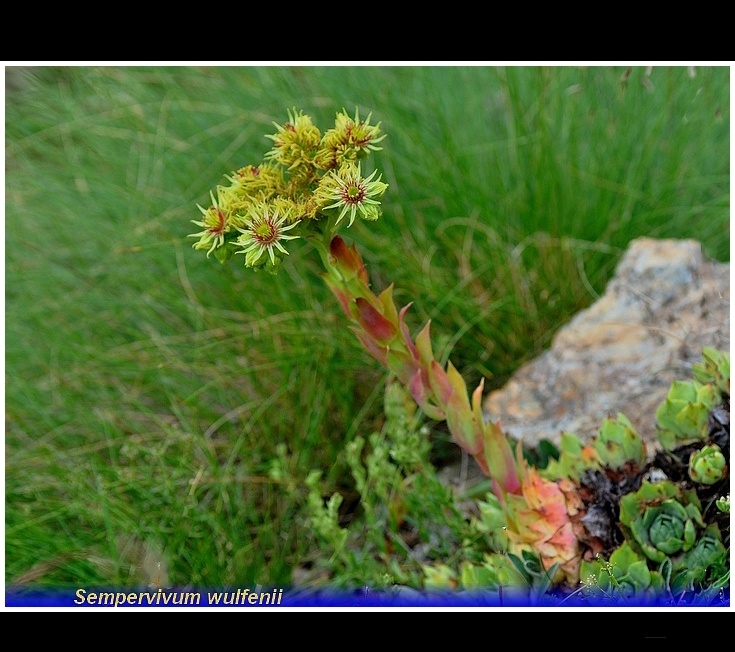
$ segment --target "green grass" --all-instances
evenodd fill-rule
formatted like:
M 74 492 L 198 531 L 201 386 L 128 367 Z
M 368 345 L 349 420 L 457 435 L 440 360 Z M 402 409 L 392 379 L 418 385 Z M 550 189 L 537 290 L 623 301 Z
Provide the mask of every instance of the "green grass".
M 255 274 L 237 264 L 223 266 L 191 249 L 192 220 L 225 173 L 261 160 L 288 108 L 304 109 L 322 130 L 331 127 L 337 110 L 358 108 L 389 135 L 372 159 L 390 185 L 383 201 L 384 215 L 378 223 L 356 222 L 346 235 L 358 243 L 376 291 L 395 281 L 397 304 L 413 301 L 408 323 L 414 333 L 431 317 L 432 333 L 473 388 L 483 374 L 494 387 L 547 346 L 558 327 L 601 294 L 628 242 L 638 236 L 698 238 L 710 258 L 729 261 L 729 67 L 671 68 L 573 67 L 98 67 L 6 69 L 6 449 L 6 582 L 73 586 L 151 582 L 158 573 L 175 586 L 289 584 L 293 571 L 315 557 L 313 535 L 305 525 L 306 477 L 311 468 L 324 471 L 325 492 L 352 489 L 343 454 L 345 442 L 374 431 L 381 424 L 384 373 L 347 330 L 337 303 L 320 280 L 317 252 L 294 241 L 280 275 Z

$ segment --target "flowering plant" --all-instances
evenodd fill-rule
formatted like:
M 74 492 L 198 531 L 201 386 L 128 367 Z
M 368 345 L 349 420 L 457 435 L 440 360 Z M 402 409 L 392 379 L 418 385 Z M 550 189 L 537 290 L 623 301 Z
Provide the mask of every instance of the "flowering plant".
M 376 169 L 368 170 L 365 160 L 385 137 L 378 123 L 338 111 L 332 128 L 322 133 L 304 113 L 293 109 L 270 137 L 274 144 L 260 165 L 248 165 L 226 175 L 229 184 L 217 187 L 197 224 L 193 247 L 224 262 L 242 253 L 245 267 L 276 273 L 292 240 L 301 239 L 314 245 L 324 266 L 323 280 L 332 291 L 360 344 L 395 377 L 427 418 L 446 422 L 454 442 L 472 456 L 489 481 L 493 503 L 486 513 L 503 523 L 498 549 L 485 556 L 484 567 L 466 565 L 461 574 L 470 585 L 505 577 L 541 577 L 543 586 L 577 587 L 584 573 L 598 577 L 609 567 L 598 560 L 603 555 L 620 564 L 610 578 L 626 586 L 625 593 L 650 590 L 662 584 L 663 571 L 648 564 L 668 562 L 675 553 L 678 577 L 703 579 L 687 570 L 687 560 L 710 550 L 722 551 L 719 529 L 707 527 L 699 512 L 698 500 L 669 481 L 663 485 L 641 484 L 641 475 L 647 471 L 647 449 L 631 422 L 622 414 L 604 420 L 596 439 L 586 445 L 567 433 L 557 453 L 545 468 L 529 463 L 521 443 L 509 441 L 499 423 L 486 416 L 482 407 L 484 380 L 469 394 L 464 378 L 450 361 L 443 365 L 434 357 L 429 322 L 413 337 L 405 321 L 411 302 L 399 308 L 394 302 L 392 285 L 375 295 L 363 259 L 354 244 L 349 245 L 339 232 L 353 226 L 358 217 L 372 223 L 382 216 L 381 199 L 388 187 Z M 665 456 L 658 462 L 673 472 L 685 465 L 680 475 L 714 492 L 722 488 L 728 474 L 729 432 L 710 443 L 709 412 L 729 397 L 729 355 L 709 349 L 692 382 L 676 382 L 657 414 Z M 457 574 L 441 565 L 425 568 L 429 583 L 448 583 Z M 339 502 L 333 500 L 319 527 L 343 547 L 345 539 L 329 526 Z M 687 447 L 685 460 L 676 457 L 682 446 Z M 517 562 L 518 572 L 506 572 Z

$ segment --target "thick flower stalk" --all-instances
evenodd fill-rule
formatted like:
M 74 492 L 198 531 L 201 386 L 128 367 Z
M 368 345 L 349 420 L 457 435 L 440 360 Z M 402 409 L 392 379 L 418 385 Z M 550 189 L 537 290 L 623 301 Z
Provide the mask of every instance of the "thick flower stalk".
M 372 356 L 396 375 L 407 388 L 426 415 L 435 420 L 445 420 L 456 443 L 474 457 L 483 471 L 492 478 L 499 493 L 518 494 L 521 490 L 520 479 L 511 445 L 498 425 L 484 418 L 481 406 L 483 382 L 476 388 L 470 401 L 464 379 L 450 361 L 445 369 L 435 360 L 430 339 L 430 321 L 425 325 L 414 341 L 405 322 L 410 303 L 398 310 L 393 300 L 393 289 L 391 285 L 378 296 L 372 292 L 362 258 L 354 245 L 348 247 L 340 236 L 335 236 L 330 243 L 330 259 L 324 279 L 337 298 L 359 341 Z
M 430 337 L 430 323 L 426 324 L 414 341 L 404 321 L 411 303 L 398 310 L 393 302 L 391 285 L 377 297 L 370 289 L 368 277 L 362 258 L 354 245 L 349 246 L 337 235 L 331 242 L 329 264 L 324 279 L 337 298 L 359 341 L 372 356 L 391 371 L 410 391 L 416 402 L 431 419 L 446 421 L 455 442 L 476 459 L 483 472 L 491 478 L 494 493 L 498 498 L 506 518 L 507 532 L 512 551 L 531 550 L 537 554 L 546 571 L 557 565 L 558 570 L 552 580 L 577 583 L 581 553 L 571 518 L 582 507 L 572 482 L 563 479 L 559 481 L 544 478 L 523 460 L 520 443 L 515 453 L 499 425 L 484 417 L 482 410 L 483 380 L 469 397 L 465 381 L 449 360 L 445 369 L 434 358 Z

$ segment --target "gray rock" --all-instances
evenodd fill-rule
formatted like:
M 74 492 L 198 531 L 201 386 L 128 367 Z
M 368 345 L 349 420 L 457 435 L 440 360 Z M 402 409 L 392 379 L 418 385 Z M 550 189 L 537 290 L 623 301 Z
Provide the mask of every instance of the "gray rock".
M 532 446 L 544 438 L 558 443 L 561 432 L 573 432 L 586 441 L 596 434 L 604 417 L 623 412 L 649 445 L 649 452 L 657 446 L 655 411 L 664 399 L 673 380 L 691 378 L 691 364 L 700 361 L 703 345 L 729 350 L 730 337 L 729 264 L 704 259 L 700 243 L 694 240 L 662 240 L 640 238 L 631 242 L 604 294 L 596 303 L 578 314 L 557 333 L 549 349 L 517 371 L 505 385 L 487 396 L 484 405 L 487 417 L 499 422 L 506 433 Z

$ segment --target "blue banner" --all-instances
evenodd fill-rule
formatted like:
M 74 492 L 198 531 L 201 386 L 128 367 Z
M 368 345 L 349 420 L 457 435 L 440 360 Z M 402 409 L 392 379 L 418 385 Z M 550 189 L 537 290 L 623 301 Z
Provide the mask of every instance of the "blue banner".
M 678 600 L 670 595 L 640 600 L 600 596 L 593 598 L 578 593 L 566 596 L 529 596 L 527 592 L 498 591 L 476 592 L 421 592 L 405 587 L 386 590 L 372 590 L 367 587 L 352 591 L 301 590 L 278 588 L 243 587 L 207 589 L 191 588 L 146 588 L 112 587 L 46 588 L 20 586 L 6 588 L 5 599 L 6 607 L 144 608 L 236 607 L 241 608 L 326 607 L 540 607 L 548 608 L 581 607 L 730 607 L 729 592 L 722 592 L 705 600 Z

